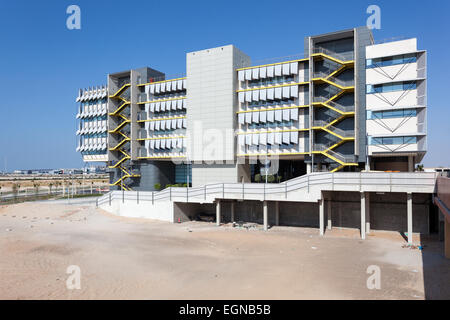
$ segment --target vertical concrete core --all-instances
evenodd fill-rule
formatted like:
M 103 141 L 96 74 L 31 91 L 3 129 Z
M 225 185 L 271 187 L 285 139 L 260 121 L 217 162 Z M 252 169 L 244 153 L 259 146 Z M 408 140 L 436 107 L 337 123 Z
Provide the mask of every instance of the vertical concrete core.
M 221 211 L 220 200 L 217 200 L 216 205 L 216 225 L 219 226 L 220 226 L 221 222 Z
M 323 198 L 319 200 L 319 221 L 320 235 L 323 236 L 324 234 L 324 200 Z
M 412 193 L 407 193 L 407 225 L 408 239 L 408 243 L 411 244 L 413 243 L 413 223 L 412 204 Z
M 264 230 L 267 231 L 268 229 L 268 203 L 269 202 L 265 201 L 263 203 L 263 220 Z
M 366 196 L 364 192 L 360 192 L 361 200 L 361 229 L 360 231 L 361 235 L 361 239 L 365 239 L 366 237 Z

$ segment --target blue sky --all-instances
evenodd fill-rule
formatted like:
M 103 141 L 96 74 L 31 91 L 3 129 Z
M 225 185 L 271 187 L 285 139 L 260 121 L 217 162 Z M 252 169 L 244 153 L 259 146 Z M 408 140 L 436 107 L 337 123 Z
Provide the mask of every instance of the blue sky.
M 366 1 L 358 0 L 336 1 L 193 1 L 112 1 L 57 0 L 53 1 L 0 1 L 0 83 L 2 124 L 0 128 L 0 170 L 4 170 L 4 159 L 7 158 L 7 169 L 82 167 L 81 155 L 76 152 L 76 97 L 78 88 L 105 83 L 107 73 L 148 66 L 171 75 L 185 72 L 185 52 L 229 44 L 235 45 L 255 60 L 299 54 L 303 52 L 303 37 L 363 25 L 368 17 L 365 10 L 371 3 L 381 7 L 381 30 L 374 30 L 375 39 L 395 37 L 417 37 L 419 49 L 428 49 L 428 153 L 422 162 L 427 166 L 450 166 L 450 105 L 448 100 L 450 61 L 449 21 L 450 5 L 448 1 Z M 67 30 L 66 25 L 66 9 L 71 3 L 81 7 L 81 30 Z

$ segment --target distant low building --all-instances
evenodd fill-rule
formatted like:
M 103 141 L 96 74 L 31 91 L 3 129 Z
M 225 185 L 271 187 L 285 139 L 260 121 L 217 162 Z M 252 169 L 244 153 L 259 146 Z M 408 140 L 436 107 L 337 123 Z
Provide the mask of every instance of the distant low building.
M 439 167 L 435 167 L 433 168 L 424 168 L 423 170 L 426 172 L 437 172 L 441 174 L 439 175 L 446 177 L 450 177 L 450 168 Z

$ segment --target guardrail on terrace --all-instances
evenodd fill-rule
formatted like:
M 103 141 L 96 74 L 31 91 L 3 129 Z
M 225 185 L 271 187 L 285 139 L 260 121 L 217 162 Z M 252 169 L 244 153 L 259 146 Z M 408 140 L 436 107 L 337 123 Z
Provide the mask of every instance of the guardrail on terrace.
M 266 200 L 266 196 L 275 195 L 284 196 L 286 200 L 290 192 L 302 190 L 309 193 L 311 188 L 318 186 L 323 186 L 323 191 L 346 191 L 348 186 L 356 186 L 359 191 L 371 186 L 388 187 L 390 192 L 395 188 L 401 190 L 407 191 L 409 187 L 424 187 L 434 191 L 437 175 L 436 173 L 396 173 L 374 172 L 327 173 L 315 173 L 306 175 L 289 180 L 285 182 L 268 184 L 262 183 L 223 183 L 209 184 L 198 187 L 181 188 L 177 187 L 170 187 L 160 191 L 113 191 L 101 197 L 97 200 L 97 206 L 103 204 L 111 204 L 112 200 L 133 201 L 137 203 L 144 202 L 166 201 L 187 202 L 202 202 L 206 201 L 210 198 L 243 200 L 262 200 Z

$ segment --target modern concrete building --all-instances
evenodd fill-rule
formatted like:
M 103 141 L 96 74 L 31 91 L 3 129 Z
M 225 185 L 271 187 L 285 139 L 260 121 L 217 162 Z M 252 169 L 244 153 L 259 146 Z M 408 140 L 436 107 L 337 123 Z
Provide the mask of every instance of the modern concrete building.
M 78 148 L 85 161 L 107 161 L 110 170 L 111 182 L 115 189 L 151 191 L 159 185 L 185 183 L 196 187 L 213 183 L 243 183 L 263 180 L 281 182 L 315 172 L 411 171 L 426 153 L 426 52 L 417 50 L 416 39 L 375 44 L 369 28 L 357 28 L 304 38 L 304 56 L 264 64 L 253 64 L 248 56 L 232 45 L 186 53 L 186 75 L 168 78 L 163 72 L 146 67 L 107 75 L 107 87 L 79 91 L 80 144 Z

